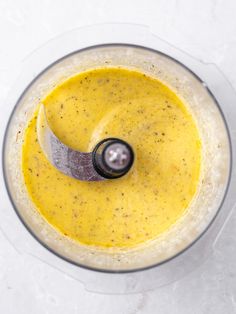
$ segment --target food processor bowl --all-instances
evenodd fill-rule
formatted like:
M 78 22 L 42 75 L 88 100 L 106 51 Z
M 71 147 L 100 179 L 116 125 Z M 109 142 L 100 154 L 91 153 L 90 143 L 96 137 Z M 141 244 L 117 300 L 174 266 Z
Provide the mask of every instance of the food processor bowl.
M 208 87 L 206 80 L 216 82 L 208 77 L 209 67 L 197 61 L 152 35 L 147 28 L 129 25 L 112 24 L 89 27 L 71 32 L 50 43 L 30 57 L 24 68 L 22 84 L 28 81 L 28 86 L 20 86 L 11 92 L 22 92 L 16 103 L 6 129 L 3 151 L 3 167 L 6 187 L 13 206 L 21 220 L 33 236 L 47 249 L 69 263 L 89 269 L 112 273 L 121 273 L 143 271 L 157 266 L 161 269 L 172 262 L 192 248 L 210 227 L 221 209 L 229 184 L 232 167 L 232 152 L 230 131 L 227 126 L 232 123 L 224 116 L 223 109 L 229 102 L 225 97 L 225 93 L 221 93 L 223 103 L 219 103 Z M 40 100 L 46 96 L 54 87 L 75 74 L 91 69 L 102 67 L 122 67 L 142 72 L 161 81 L 177 94 L 192 114 L 197 125 L 202 143 L 202 159 L 200 180 L 196 194 L 184 215 L 167 231 L 155 239 L 131 249 L 111 248 L 100 248 L 93 246 L 87 246 L 71 240 L 54 229 L 39 213 L 30 199 L 25 186 L 21 166 L 21 157 L 24 132 Z M 227 213 L 216 229 L 218 233 L 228 214 Z M 94 39 L 93 31 L 95 28 L 99 39 Z M 166 275 L 167 280 L 160 280 L 160 284 L 172 280 Z M 210 244 L 215 240 L 215 232 Z M 128 285 L 130 290 L 135 288 Z M 55 51 L 51 55 L 48 51 Z M 224 81 L 225 87 L 228 82 Z

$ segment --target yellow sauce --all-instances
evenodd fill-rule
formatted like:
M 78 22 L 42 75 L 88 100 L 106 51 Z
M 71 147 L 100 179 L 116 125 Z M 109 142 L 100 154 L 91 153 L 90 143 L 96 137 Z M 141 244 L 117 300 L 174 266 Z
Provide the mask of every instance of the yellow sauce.
M 135 150 L 135 162 L 128 174 L 119 179 L 96 182 L 83 182 L 66 176 L 61 173 L 48 162 L 41 149 L 37 140 L 36 127 L 37 109 L 25 132 L 22 159 L 22 166 L 26 187 L 33 202 L 43 217 L 55 228 L 67 236 L 84 244 L 106 247 L 132 247 L 156 237 L 168 229 L 184 214 L 196 192 L 199 178 L 201 158 L 201 144 L 197 128 L 191 115 L 183 103 L 174 92 L 157 80 L 138 72 L 120 68 L 104 68 L 87 71 L 72 77 L 57 87 L 43 100 L 50 126 L 61 141 L 72 148 L 87 152 L 92 150 L 100 140 L 110 137 L 116 137 L 126 140 Z

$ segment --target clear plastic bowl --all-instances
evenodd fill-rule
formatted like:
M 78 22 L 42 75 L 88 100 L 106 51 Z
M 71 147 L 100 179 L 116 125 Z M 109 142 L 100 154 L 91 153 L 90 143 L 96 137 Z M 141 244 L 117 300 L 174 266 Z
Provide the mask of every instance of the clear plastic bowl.
M 170 269 L 174 265 L 175 270 L 185 262 L 185 271 L 194 264 L 190 259 L 196 259 L 196 251 L 203 257 L 206 250 L 201 248 L 203 242 L 200 240 L 208 229 L 208 237 L 207 244 L 211 247 L 228 214 L 228 212 L 215 224 L 216 228 L 209 232 L 210 227 L 222 207 L 229 185 L 232 168 L 232 152 L 231 133 L 233 126 L 228 116 L 230 112 L 229 103 L 225 95 L 227 89 L 231 91 L 231 96 L 235 97 L 231 87 L 216 68 L 200 63 L 152 35 L 145 27 L 129 25 L 110 24 L 90 27 L 73 31 L 49 43 L 31 56 L 23 67 L 22 78 L 12 90 L 16 95 L 21 92 L 20 96 L 17 100 L 6 130 L 3 148 L 3 168 L 6 187 L 13 206 L 21 220 L 33 236 L 51 252 L 72 264 L 89 269 L 112 273 L 123 273 L 139 271 L 138 278 L 142 278 L 143 271 L 155 267 L 159 269 L 159 285 L 167 283 L 180 275 L 180 271 L 175 272 L 176 276 L 171 276 Z M 133 249 L 102 249 L 81 245 L 68 239 L 54 229 L 44 220 L 28 197 L 21 170 L 21 153 L 24 131 L 40 99 L 46 95 L 53 87 L 67 78 L 81 71 L 102 66 L 120 66 L 141 71 L 162 81 L 178 94 L 188 107 L 195 119 L 199 130 L 203 146 L 203 155 L 201 175 L 201 181 L 197 194 L 184 216 L 166 232 L 155 240 L 146 244 Z M 224 90 L 220 95 L 223 101 L 219 103 L 208 87 L 209 82 L 216 82 L 216 73 L 224 84 Z M 128 284 L 124 276 L 117 286 L 118 291 L 139 290 L 136 279 L 136 286 Z M 149 277 L 142 285 L 148 287 L 154 284 L 153 278 Z M 89 280 L 85 280 L 89 287 L 89 282 L 94 282 L 89 275 Z M 231 208 L 235 202 L 230 194 Z M 94 29 L 99 36 L 95 40 Z M 226 119 L 223 113 L 225 108 Z M 29 82 L 27 88 L 25 82 Z M 64 270 L 69 268 L 63 266 Z

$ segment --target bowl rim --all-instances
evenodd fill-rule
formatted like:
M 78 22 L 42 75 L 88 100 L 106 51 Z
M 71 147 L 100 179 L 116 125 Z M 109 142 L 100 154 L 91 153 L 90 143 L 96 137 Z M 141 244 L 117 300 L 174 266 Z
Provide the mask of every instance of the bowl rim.
M 122 274 L 139 272 L 151 269 L 166 264 L 171 261 L 180 256 L 192 247 L 205 235 L 212 225 L 220 212 L 228 193 L 232 175 L 232 165 L 233 161 L 232 146 L 232 140 L 230 134 L 228 125 L 224 114 L 219 103 L 207 84 L 194 72 L 190 68 L 180 61 L 162 51 L 141 45 L 135 44 L 122 43 L 116 42 L 118 43 L 106 43 L 89 46 L 71 52 L 51 63 L 42 70 L 36 76 L 25 88 L 18 98 L 11 112 L 4 132 L 2 148 L 2 165 L 3 177 L 8 197 L 15 212 L 21 222 L 34 239 L 51 253 L 65 261 L 73 265 L 80 267 L 84 269 L 91 270 L 95 272 L 115 274 Z M 118 47 L 120 46 L 140 49 L 161 55 L 175 62 L 181 66 L 197 79 L 197 80 L 206 90 L 209 95 L 213 100 L 221 116 L 226 131 L 229 149 L 229 171 L 224 193 L 218 208 L 215 214 L 211 219 L 203 231 L 188 245 L 177 253 L 170 257 L 163 260 L 163 261 L 146 266 L 132 269 L 107 269 L 96 267 L 86 265 L 82 263 L 76 262 L 69 258 L 54 250 L 37 236 L 21 215 L 13 198 L 10 189 L 7 177 L 6 156 L 6 146 L 10 125 L 16 110 L 21 100 L 33 84 L 48 70 L 65 59 L 76 54 L 98 48 L 113 47 Z

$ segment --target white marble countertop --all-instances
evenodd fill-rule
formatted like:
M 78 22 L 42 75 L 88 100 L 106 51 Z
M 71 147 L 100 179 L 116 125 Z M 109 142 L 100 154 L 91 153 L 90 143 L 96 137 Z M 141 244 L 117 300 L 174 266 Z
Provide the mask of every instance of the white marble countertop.
M 11 110 L 4 101 L 9 89 L 20 70 L 21 62 L 28 54 L 46 41 L 65 31 L 84 25 L 105 22 L 128 22 L 149 25 L 154 33 L 197 58 L 209 62 L 215 63 L 225 74 L 236 90 L 236 68 L 235 64 L 236 48 L 236 0 L 230 0 L 124 0 L 59 0 L 55 1 L 49 0 L 0 0 L 0 36 L 1 40 L 0 59 L 0 128 L 1 144 L 5 125 Z M 222 233 L 214 252 L 205 263 L 182 280 L 159 289 L 132 295 L 105 295 L 88 292 L 81 283 L 32 256 L 20 253 L 15 245 L 10 241 L 1 226 L 4 221 L 4 213 L 12 210 L 8 202 L 1 202 L 0 211 L 2 211 L 0 225 L 0 314 L 77 314 L 81 313 L 124 314 L 176 314 L 236 314 L 236 213 L 232 214 Z M 16 237 L 22 233 L 23 227 L 20 223 L 14 232 Z M 5 189 L 1 186 L 0 199 L 5 199 Z M 36 241 L 32 241 L 34 245 L 39 245 Z

